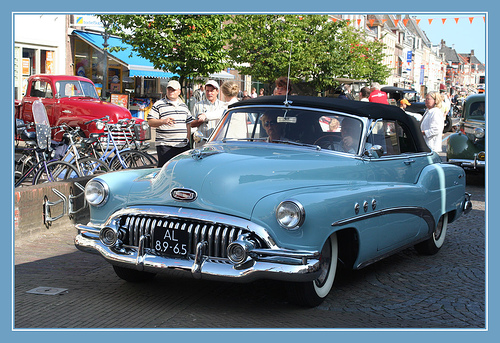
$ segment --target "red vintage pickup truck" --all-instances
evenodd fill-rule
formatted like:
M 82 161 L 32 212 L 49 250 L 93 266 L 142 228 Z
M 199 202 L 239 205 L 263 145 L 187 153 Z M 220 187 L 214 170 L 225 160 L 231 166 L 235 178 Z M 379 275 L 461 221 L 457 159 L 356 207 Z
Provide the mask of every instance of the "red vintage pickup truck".
M 25 123 L 33 122 L 32 103 L 39 98 L 45 106 L 51 127 L 65 123 L 73 127 L 80 127 L 87 138 L 92 133 L 99 133 L 104 131 L 96 129 L 95 123 L 85 124 L 88 121 L 109 116 L 111 123 L 115 123 L 121 119 L 132 119 L 131 113 L 126 108 L 107 102 L 100 100 L 93 82 L 86 78 L 77 76 L 59 75 L 42 75 L 33 75 L 28 80 L 26 95 L 21 101 L 16 100 L 15 105 L 15 118 L 22 119 Z M 60 137 L 53 137 L 57 140 Z

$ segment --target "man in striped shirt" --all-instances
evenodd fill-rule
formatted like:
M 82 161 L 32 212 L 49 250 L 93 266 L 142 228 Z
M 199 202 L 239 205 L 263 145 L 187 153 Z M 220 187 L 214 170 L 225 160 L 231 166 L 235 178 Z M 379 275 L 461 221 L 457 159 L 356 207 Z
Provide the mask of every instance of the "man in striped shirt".
M 154 103 L 148 115 L 147 119 L 150 126 L 156 128 L 156 146 L 158 158 L 158 167 L 162 167 L 166 162 L 175 156 L 189 149 L 189 139 L 191 132 L 191 123 L 193 119 L 188 107 L 179 97 L 181 92 L 181 87 L 178 81 L 172 80 L 167 83 L 166 97 Z

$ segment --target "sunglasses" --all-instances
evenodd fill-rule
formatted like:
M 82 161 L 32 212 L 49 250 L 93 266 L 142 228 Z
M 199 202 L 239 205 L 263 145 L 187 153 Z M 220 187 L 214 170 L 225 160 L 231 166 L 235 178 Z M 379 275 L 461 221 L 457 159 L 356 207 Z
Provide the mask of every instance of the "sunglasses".
M 277 123 L 277 121 L 275 120 L 271 120 L 273 121 L 266 121 L 262 124 L 264 124 L 264 127 L 269 127 L 271 125 L 276 125 Z

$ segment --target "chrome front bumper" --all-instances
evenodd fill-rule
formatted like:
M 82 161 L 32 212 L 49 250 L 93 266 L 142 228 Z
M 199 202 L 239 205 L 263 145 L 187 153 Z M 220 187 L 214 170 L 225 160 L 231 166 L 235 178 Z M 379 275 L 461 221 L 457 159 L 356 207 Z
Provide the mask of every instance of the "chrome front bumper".
M 477 153 L 474 159 L 475 160 L 461 159 L 449 159 L 448 162 L 449 163 L 460 166 L 463 168 L 468 169 L 473 169 L 475 170 L 480 169 L 484 170 L 485 168 L 485 161 L 482 161 L 477 158 Z
M 175 270 L 187 271 L 195 278 L 222 280 L 238 282 L 249 282 L 260 279 L 271 279 L 296 282 L 305 282 L 314 280 L 318 278 L 320 265 L 318 252 L 296 251 L 273 249 L 256 249 L 250 257 L 240 264 L 236 264 L 226 259 L 211 258 L 205 255 L 205 245 L 203 241 L 198 244 L 195 255 L 185 259 L 172 258 L 158 255 L 149 249 L 144 247 L 144 239 L 140 242 L 138 248 L 123 247 L 119 248 L 106 246 L 99 239 L 99 234 L 96 229 L 83 225 L 76 225 L 79 232 L 75 239 L 75 245 L 80 251 L 101 254 L 110 264 L 143 271 L 157 273 Z

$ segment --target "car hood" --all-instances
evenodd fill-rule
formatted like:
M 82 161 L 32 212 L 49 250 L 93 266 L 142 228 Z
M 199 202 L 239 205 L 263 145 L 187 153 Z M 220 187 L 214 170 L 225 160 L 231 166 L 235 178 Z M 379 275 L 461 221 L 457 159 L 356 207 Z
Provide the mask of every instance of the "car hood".
M 147 178 L 142 182 L 134 182 L 131 187 L 128 199 L 128 205 L 162 205 L 186 207 L 224 213 L 249 218 L 256 203 L 261 199 L 271 194 L 307 187 L 330 186 L 356 182 L 366 183 L 366 174 L 363 169 L 353 167 L 364 163 L 361 159 L 306 148 L 272 147 L 268 144 L 255 143 L 260 147 L 251 147 L 224 145 L 210 145 L 201 150 L 194 150 L 178 156 L 165 165 L 155 178 Z M 172 199 L 171 191 L 177 188 L 196 192 L 197 198 L 189 202 Z

